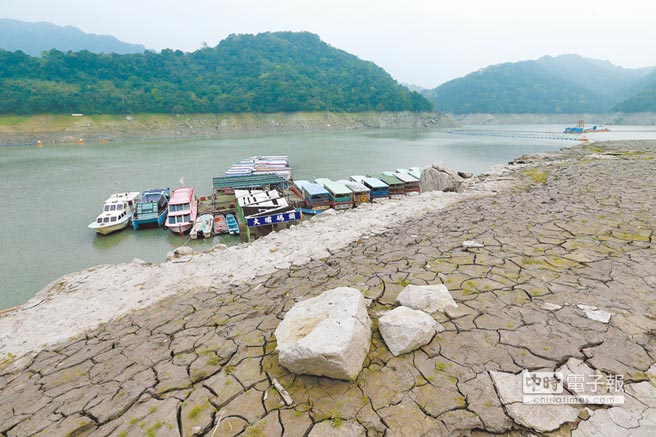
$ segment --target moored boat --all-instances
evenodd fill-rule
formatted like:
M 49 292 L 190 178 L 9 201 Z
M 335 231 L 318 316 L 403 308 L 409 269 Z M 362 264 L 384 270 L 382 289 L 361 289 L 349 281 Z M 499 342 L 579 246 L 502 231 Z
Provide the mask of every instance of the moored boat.
M 319 178 L 314 181 L 322 186 L 329 192 L 330 205 L 332 208 L 337 210 L 342 209 L 349 209 L 353 207 L 353 193 L 347 186 L 342 183 L 333 181 L 326 178 Z
M 226 222 L 228 229 L 229 234 L 232 235 L 239 235 L 240 231 L 238 223 L 235 217 L 231 214 L 226 214 L 225 216 Z
M 205 238 L 210 238 L 212 234 L 213 218 L 212 214 L 204 214 L 197 217 L 192 228 L 190 232 L 190 236 L 192 239 Z
M 166 218 L 169 199 L 170 199 L 170 188 L 162 188 L 143 191 L 140 199 L 136 206 L 132 220 L 133 229 L 137 230 L 141 226 L 147 224 L 156 223 L 158 227 L 161 227 Z
M 104 202 L 103 211 L 97 216 L 96 220 L 88 225 L 89 228 L 94 230 L 98 233 L 104 235 L 123 229 L 128 226 L 132 218 L 135 206 L 140 197 L 140 192 L 126 192 L 113 194 Z
M 390 194 L 388 185 L 379 179 L 371 177 L 356 175 L 351 177 L 352 180 L 360 183 L 364 185 L 370 189 L 370 199 L 376 199 L 389 198 Z
M 194 187 L 181 187 L 174 190 L 169 201 L 166 223 L 166 227 L 176 234 L 183 234 L 191 229 L 197 217 L 197 201 L 194 196 Z
M 228 233 L 228 229 L 227 224 L 225 218 L 222 214 L 219 214 L 214 217 L 214 227 L 213 229 L 214 235 L 219 235 Z
M 339 180 L 338 182 L 342 183 L 347 187 L 353 192 L 353 205 L 356 206 L 360 204 L 370 202 L 370 189 L 363 184 L 359 182 L 352 181 L 346 180 Z

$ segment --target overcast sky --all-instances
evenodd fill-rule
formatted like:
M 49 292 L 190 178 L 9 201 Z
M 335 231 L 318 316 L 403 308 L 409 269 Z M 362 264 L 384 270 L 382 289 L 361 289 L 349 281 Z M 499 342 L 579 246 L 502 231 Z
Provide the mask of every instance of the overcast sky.
M 171 48 L 191 51 L 199 49 L 203 40 L 212 47 L 229 34 L 286 30 L 314 32 L 330 44 L 381 66 L 400 82 L 429 88 L 491 64 L 537 58 L 546 55 L 577 53 L 587 57 L 605 59 L 625 67 L 656 66 L 656 4 L 649 0 L 553 0 L 542 2 L 531 0 L 464 0 L 452 1 L 430 0 L 98 0 L 0 0 L 0 17 L 29 21 L 48 21 L 60 25 L 72 25 L 90 33 L 113 35 L 126 42 L 140 43 L 151 49 Z

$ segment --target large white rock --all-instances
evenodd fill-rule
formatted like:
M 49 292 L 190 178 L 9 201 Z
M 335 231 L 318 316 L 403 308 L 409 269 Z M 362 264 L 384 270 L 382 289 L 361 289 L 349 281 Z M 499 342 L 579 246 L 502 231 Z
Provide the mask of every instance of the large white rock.
M 464 190 L 464 183 L 459 175 L 454 171 L 445 166 L 443 163 L 435 162 L 429 167 L 423 168 L 420 178 L 420 187 L 422 192 L 431 191 L 441 191 L 462 193 Z
M 568 405 L 545 405 L 527 404 L 523 403 L 523 388 L 522 381 L 523 373 L 517 374 L 503 372 L 491 371 L 489 373 L 501 401 L 504 405 L 508 414 L 516 423 L 543 433 L 558 429 L 562 424 L 575 421 L 578 416 L 578 410 Z
M 280 364 L 295 373 L 330 377 L 335 379 L 354 380 L 361 370 L 363 362 L 369 350 L 371 339 L 371 323 L 362 294 L 359 290 L 347 287 L 341 287 L 327 291 L 316 297 L 295 304 L 287 313 L 275 331 Z
M 423 286 L 409 285 L 405 287 L 397 297 L 397 302 L 401 305 L 414 309 L 432 313 L 436 311 L 443 311 L 448 308 L 457 308 L 458 306 L 445 286 L 441 284 L 439 285 L 433 285 Z
M 378 321 L 379 330 L 385 343 L 393 355 L 396 356 L 410 352 L 430 342 L 435 334 L 444 330 L 444 327 L 433 319 L 430 315 L 422 311 L 412 309 L 404 306 L 401 306 L 385 313 Z

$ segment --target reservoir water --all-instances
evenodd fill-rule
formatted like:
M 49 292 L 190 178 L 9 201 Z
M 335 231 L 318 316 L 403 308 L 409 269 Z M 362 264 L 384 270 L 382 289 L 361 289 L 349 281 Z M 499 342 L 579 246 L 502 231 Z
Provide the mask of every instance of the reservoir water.
M 462 130 L 428 130 L 358 131 L 185 141 L 67 145 L 47 145 L 43 147 L 0 147 L 0 199 L 3 210 L 0 217 L 0 309 L 24 303 L 50 282 L 65 274 L 99 264 L 129 262 L 135 257 L 157 263 L 162 262 L 168 251 L 185 243 L 188 239 L 160 229 L 126 230 L 106 236 L 98 236 L 86 226 L 94 220 L 106 198 L 115 191 L 138 191 L 159 187 L 177 187 L 181 178 L 189 185 L 195 187 L 197 195 L 211 195 L 211 177 L 221 175 L 234 162 L 253 155 L 280 154 L 289 155 L 295 179 L 325 177 L 334 179 L 410 166 L 425 166 L 435 161 L 442 161 L 453 169 L 481 173 L 496 164 L 505 163 L 522 154 L 557 150 L 576 142 L 554 139 L 544 133 L 562 131 L 563 126 L 534 126 L 472 127 Z M 656 138 L 655 127 L 610 126 L 612 132 L 594 135 L 594 140 Z M 238 240 L 231 237 L 217 237 L 208 240 L 187 242 L 198 250 L 207 249 L 220 242 L 238 245 Z

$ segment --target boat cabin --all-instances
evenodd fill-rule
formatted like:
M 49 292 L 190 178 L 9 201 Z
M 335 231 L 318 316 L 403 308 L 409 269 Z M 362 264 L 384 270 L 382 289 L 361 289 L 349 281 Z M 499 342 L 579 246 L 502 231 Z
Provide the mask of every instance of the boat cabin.
M 307 183 L 303 184 L 302 194 L 307 208 L 313 210 L 324 210 L 330 208 L 330 194 L 322 185 L 306 181 Z
M 319 178 L 314 181 L 322 186 L 329 192 L 330 206 L 335 209 L 348 209 L 353 207 L 353 193 L 347 186 L 342 183 L 325 178 Z
M 353 201 L 354 207 L 362 203 L 366 203 L 370 201 L 370 189 L 363 184 L 359 182 L 352 181 L 346 180 L 337 181 L 343 184 L 353 192 Z
M 393 176 L 402 181 L 404 185 L 405 194 L 412 192 L 420 192 L 420 183 L 418 179 L 411 175 L 407 173 L 394 173 Z
M 382 174 L 375 176 L 389 186 L 389 196 L 396 196 L 405 195 L 405 190 L 404 183 L 394 175 L 388 175 L 382 172 Z
M 389 198 L 390 195 L 389 190 L 389 186 L 384 182 L 377 178 L 362 176 L 352 176 L 351 179 L 357 182 L 361 183 L 370 189 L 370 199 L 385 198 Z

